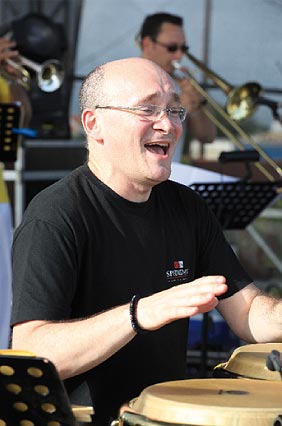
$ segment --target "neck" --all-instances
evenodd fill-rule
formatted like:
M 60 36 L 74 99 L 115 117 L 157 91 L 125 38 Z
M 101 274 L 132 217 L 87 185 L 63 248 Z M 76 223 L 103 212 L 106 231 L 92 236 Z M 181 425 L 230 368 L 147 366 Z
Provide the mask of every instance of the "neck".
M 99 162 L 92 160 L 94 159 L 89 158 L 88 165 L 92 173 L 102 182 L 110 188 L 117 194 L 123 198 L 129 201 L 138 203 L 147 201 L 150 196 L 152 188 L 152 184 L 145 185 L 130 179 L 126 176 L 119 176 L 112 170 L 108 167 L 103 167 L 99 166 Z

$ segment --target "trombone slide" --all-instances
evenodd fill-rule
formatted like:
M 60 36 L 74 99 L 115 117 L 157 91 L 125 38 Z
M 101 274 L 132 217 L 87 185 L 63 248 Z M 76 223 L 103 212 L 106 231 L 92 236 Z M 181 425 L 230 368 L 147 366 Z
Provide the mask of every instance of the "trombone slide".
M 242 129 L 236 121 L 232 119 L 226 111 L 210 96 L 208 94 L 195 79 L 191 73 L 186 69 L 185 72 L 178 61 L 173 61 L 172 63 L 176 71 L 184 75 L 184 78 L 188 78 L 189 81 L 193 86 L 202 96 L 213 110 L 217 112 L 220 118 L 226 121 L 241 137 L 244 140 L 255 149 L 268 164 L 274 169 L 280 179 L 282 176 L 282 170 L 280 166 L 274 162 L 274 161 L 253 139 L 249 134 Z M 241 150 L 245 150 L 245 146 L 227 127 L 219 118 L 217 118 L 207 105 L 203 104 L 201 108 L 211 121 Z M 203 64 L 187 52 L 187 55 L 200 69 L 208 74 L 208 77 L 210 77 L 218 83 L 220 79 L 219 89 L 220 87 L 226 94 L 225 90 L 233 90 L 231 86 L 211 71 Z M 256 161 L 255 165 L 265 176 L 269 180 L 273 182 L 277 179 L 260 163 Z

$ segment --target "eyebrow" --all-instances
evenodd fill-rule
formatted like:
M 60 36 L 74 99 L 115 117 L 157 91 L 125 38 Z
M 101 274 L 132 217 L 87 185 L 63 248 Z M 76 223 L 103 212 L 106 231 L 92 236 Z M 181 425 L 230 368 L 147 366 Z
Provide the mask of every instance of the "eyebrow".
M 154 102 L 157 97 L 158 97 L 158 93 L 154 93 L 150 95 L 149 95 L 144 98 L 143 98 L 138 102 L 139 104 L 142 103 Z M 178 103 L 182 103 L 180 101 L 180 97 L 176 92 L 172 92 L 171 97 L 173 102 L 174 101 Z

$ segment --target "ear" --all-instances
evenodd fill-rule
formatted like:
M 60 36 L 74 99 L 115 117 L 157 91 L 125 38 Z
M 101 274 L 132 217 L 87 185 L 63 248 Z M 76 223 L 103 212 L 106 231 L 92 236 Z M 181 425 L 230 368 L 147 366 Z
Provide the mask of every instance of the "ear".
M 153 43 L 151 38 L 148 36 L 146 36 L 140 41 L 142 50 L 149 49 L 147 48 L 151 47 L 152 43 Z
M 81 115 L 81 120 L 85 133 L 89 136 L 95 139 L 101 139 L 101 132 L 99 122 L 97 118 L 97 116 L 96 111 L 89 108 L 85 108 L 87 109 L 84 109 Z

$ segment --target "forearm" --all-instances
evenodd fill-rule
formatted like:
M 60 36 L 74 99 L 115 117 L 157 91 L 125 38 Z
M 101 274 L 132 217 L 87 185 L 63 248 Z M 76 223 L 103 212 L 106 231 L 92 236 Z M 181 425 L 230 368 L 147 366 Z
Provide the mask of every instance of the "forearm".
M 249 327 L 252 335 L 257 343 L 278 342 L 282 342 L 282 301 L 263 294 L 259 294 L 253 301 L 250 309 L 249 316 Z
M 15 325 L 13 331 L 12 348 L 22 350 L 30 351 L 41 357 L 45 357 L 54 363 L 60 375 L 64 379 L 80 374 L 98 365 L 113 355 L 133 339 L 136 334 L 132 327 L 129 309 L 129 303 L 86 319 L 64 322 L 31 321 Z M 156 330 L 173 321 L 212 310 L 218 303 L 217 297 L 228 289 L 223 276 L 207 276 L 188 283 L 182 284 L 144 298 L 140 299 L 135 311 L 136 320 L 141 328 L 151 331 Z
M 82 373 L 93 368 L 111 356 L 128 343 L 136 335 L 132 329 L 129 316 L 129 305 L 124 305 L 102 313 L 90 318 L 74 321 L 54 323 L 43 321 L 32 321 L 15 326 L 13 332 L 12 347 L 15 349 L 27 350 L 33 352 L 38 356 L 46 357 L 54 363 L 62 379 L 68 378 Z
M 246 287 L 229 298 L 221 300 L 218 306 L 218 309 L 236 335 L 246 342 L 251 343 L 282 342 L 282 301 L 272 298 L 268 295 L 263 294 L 253 283 Z

